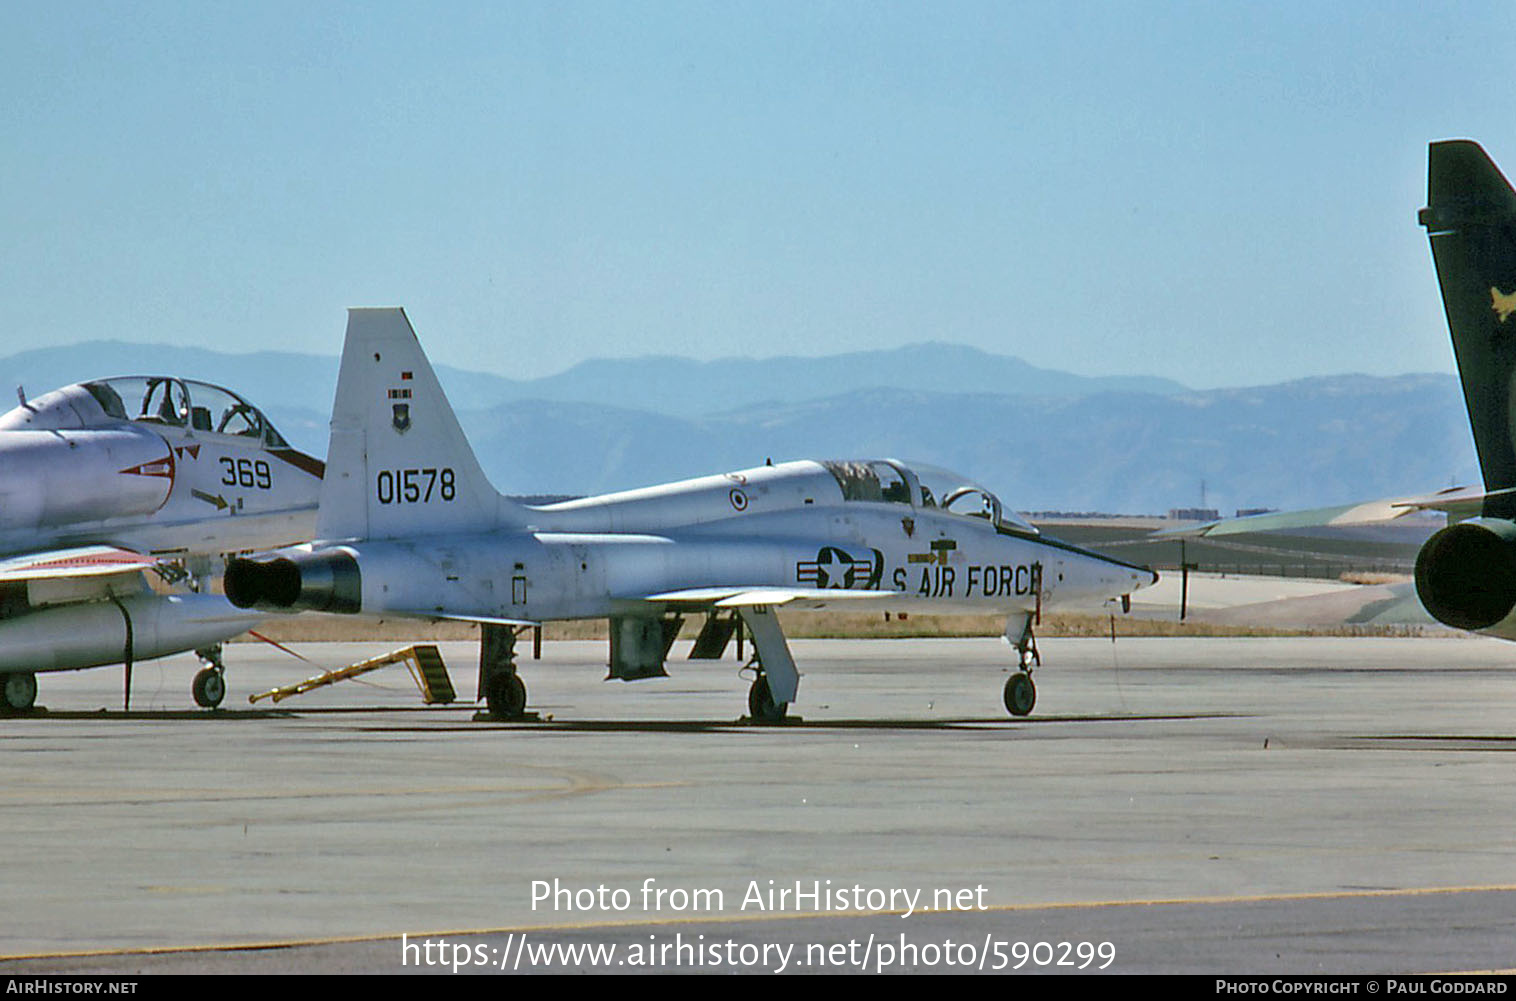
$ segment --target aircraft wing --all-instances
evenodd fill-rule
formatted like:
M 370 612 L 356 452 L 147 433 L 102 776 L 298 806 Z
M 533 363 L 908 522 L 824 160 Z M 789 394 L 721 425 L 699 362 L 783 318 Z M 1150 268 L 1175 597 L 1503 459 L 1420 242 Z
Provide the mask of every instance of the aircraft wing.
M 843 607 L 865 610 L 859 606 L 874 604 L 888 605 L 898 600 L 901 592 L 887 591 L 760 586 L 756 587 L 709 587 L 678 590 L 644 596 L 641 600 L 723 608 L 732 608 L 763 605 L 781 606 L 788 605 L 812 609 Z
M 527 619 L 445 612 L 430 610 L 403 610 L 394 614 L 442 620 L 513 626 L 536 627 L 543 625 L 541 621 Z
M 107 545 L 88 546 L 23 554 L 0 559 L 0 583 L 5 583 L 44 579 L 63 579 L 132 574 L 153 568 L 158 561 L 155 557 Z

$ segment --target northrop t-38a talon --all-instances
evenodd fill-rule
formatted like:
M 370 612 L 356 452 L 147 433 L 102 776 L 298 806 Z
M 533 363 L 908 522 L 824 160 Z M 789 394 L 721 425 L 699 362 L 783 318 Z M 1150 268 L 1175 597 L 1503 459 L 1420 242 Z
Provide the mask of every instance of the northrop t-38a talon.
M 254 625 L 260 617 L 232 606 L 220 595 L 198 592 L 222 553 L 270 548 L 312 538 L 323 463 L 290 447 L 259 410 L 232 392 L 209 384 L 167 377 L 123 377 L 70 385 L 27 401 L 0 418 L 0 708 L 29 709 L 37 696 L 36 673 L 125 663 L 128 706 L 132 662 L 196 649 L 210 665 L 196 674 L 191 690 L 198 705 L 218 705 L 226 691 L 217 645 Z M 161 593 L 150 586 L 146 574 L 190 586 L 179 593 Z
M 1007 614 L 1006 634 L 1020 656 L 1003 694 L 1009 712 L 1024 716 L 1033 706 L 1034 625 L 1043 608 L 1114 600 L 1156 580 L 1154 572 L 1049 539 L 1003 509 L 995 495 L 952 475 L 891 460 L 842 462 L 795 461 L 543 506 L 527 506 L 502 496 L 485 479 L 402 309 L 354 309 L 349 315 L 314 543 L 230 562 L 224 579 L 227 597 L 241 607 L 469 620 L 482 623 L 480 687 L 494 716 L 521 718 L 527 697 L 512 656 L 517 629 L 553 619 L 610 618 L 610 675 L 626 680 L 664 675 L 664 662 L 684 613 L 707 614 L 692 657 L 719 658 L 741 618 L 756 650 L 748 708 L 755 721 L 778 722 L 797 695 L 799 676 L 774 610 L 780 608 Z

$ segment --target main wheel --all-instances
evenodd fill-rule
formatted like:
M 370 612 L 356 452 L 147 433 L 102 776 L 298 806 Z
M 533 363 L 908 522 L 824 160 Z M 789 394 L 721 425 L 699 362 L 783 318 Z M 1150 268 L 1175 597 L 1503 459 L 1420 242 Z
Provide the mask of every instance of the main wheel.
M 783 721 L 787 713 L 788 704 L 774 701 L 766 676 L 759 676 L 751 685 L 748 699 L 749 715 L 754 722 L 777 723 Z
M 498 719 L 507 720 L 521 719 L 524 714 L 527 700 L 526 688 L 519 675 L 512 673 L 497 673 L 487 683 L 485 694 L 487 706 L 491 714 Z
M 216 708 L 223 701 L 226 691 L 226 686 L 223 674 L 213 668 L 204 668 L 195 675 L 192 686 L 193 697 L 197 705 L 206 708 Z
M 29 672 L 7 673 L 0 688 L 0 700 L 5 708 L 16 710 L 27 710 L 33 707 L 37 692 L 37 684 L 34 673 Z
M 1030 675 L 1024 672 L 1016 672 L 1009 677 L 1004 688 L 1003 698 L 1006 709 L 1014 716 L 1026 716 L 1032 711 L 1036 700 L 1035 687 Z

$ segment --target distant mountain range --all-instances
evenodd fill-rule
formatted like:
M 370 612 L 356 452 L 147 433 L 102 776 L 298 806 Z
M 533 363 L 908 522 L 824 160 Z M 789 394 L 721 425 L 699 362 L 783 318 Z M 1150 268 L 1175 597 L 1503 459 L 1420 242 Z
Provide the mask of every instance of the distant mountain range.
M 1174 380 L 1144 376 L 1088 377 L 1035 367 L 1017 358 L 991 354 L 971 347 L 943 344 L 919 344 L 896 349 L 818 357 L 731 358 L 705 362 L 666 356 L 590 360 L 552 376 L 525 381 L 438 365 L 438 374 L 458 410 L 480 409 L 523 400 L 588 403 L 687 417 L 748 408 L 769 402 L 793 403 L 871 387 L 897 387 L 929 392 L 1067 397 L 1114 391 L 1168 394 L 1186 390 Z M 229 354 L 201 349 L 101 341 L 28 351 L 0 360 L 0 373 L 34 393 L 87 378 L 167 372 L 229 386 L 266 409 L 307 408 L 328 412 L 337 376 L 337 357 L 273 352 Z
M 589 361 L 546 379 L 520 380 L 444 367 L 437 370 L 486 469 L 501 490 L 519 494 L 599 492 L 798 457 L 893 456 L 954 468 L 988 484 L 1017 509 L 1157 513 L 1202 502 L 1230 513 L 1235 507 L 1306 507 L 1477 482 L 1478 472 L 1457 381 L 1449 375 L 1342 376 L 1239 389 L 1196 391 L 1158 377 L 1095 378 L 1037 368 L 1015 358 L 952 345 L 924 344 L 897 349 L 814 358 L 732 359 L 704 362 L 664 357 Z M 0 359 L 0 375 L 34 395 L 67 383 L 109 375 L 165 372 L 227 385 L 261 406 L 294 444 L 323 454 L 337 358 L 272 352 L 242 355 L 111 341 L 35 350 Z

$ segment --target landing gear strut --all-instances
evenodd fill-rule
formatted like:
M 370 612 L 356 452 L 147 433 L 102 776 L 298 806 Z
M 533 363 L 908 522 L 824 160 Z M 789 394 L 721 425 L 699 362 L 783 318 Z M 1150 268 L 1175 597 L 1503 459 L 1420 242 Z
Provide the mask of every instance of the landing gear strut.
M 221 656 L 222 650 L 220 644 L 195 650 L 196 655 L 207 665 L 195 675 L 192 684 L 192 694 L 197 705 L 205 708 L 214 709 L 220 705 L 226 695 L 226 684 L 224 676 L 225 667 Z
M 526 687 L 517 672 L 514 651 L 517 635 L 514 626 L 486 623 L 481 626 L 479 677 L 479 695 L 484 698 L 490 714 L 498 720 L 520 720 L 524 718 L 527 701 Z
M 745 606 L 738 611 L 753 640 L 753 656 L 746 667 L 757 672 L 748 696 L 749 719 L 756 724 L 781 724 L 787 716 L 789 704 L 795 700 L 798 691 L 799 675 L 776 616 L 768 605 Z

